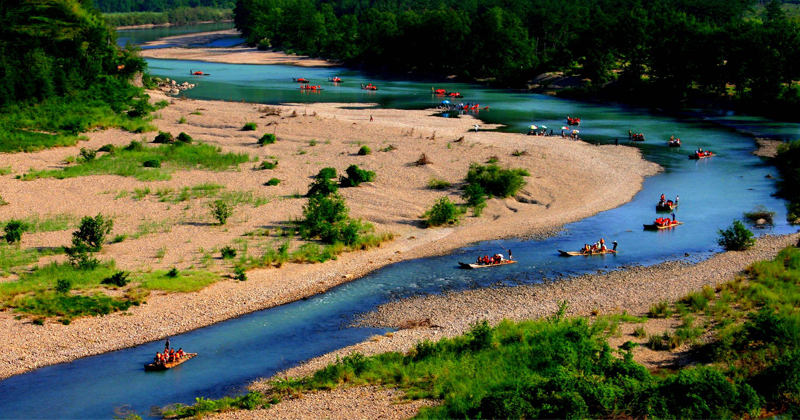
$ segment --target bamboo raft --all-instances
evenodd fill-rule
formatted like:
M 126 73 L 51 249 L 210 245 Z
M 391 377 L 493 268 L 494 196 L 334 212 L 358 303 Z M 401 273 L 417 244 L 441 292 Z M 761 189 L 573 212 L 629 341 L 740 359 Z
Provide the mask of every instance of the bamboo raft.
M 659 225 L 655 223 L 649 224 L 644 224 L 644 229 L 649 230 L 659 230 L 671 228 L 683 224 L 683 222 L 679 222 L 677 221 L 671 223 L 667 225 Z
M 615 254 L 618 252 L 609 248 L 605 250 L 601 250 L 585 252 L 577 251 L 571 252 L 560 250 L 558 250 L 561 256 L 568 256 L 566 257 L 575 256 L 589 256 L 609 254 Z
M 466 269 L 473 269 L 493 267 L 517 263 L 519 261 L 511 260 L 504 260 L 498 263 L 486 264 L 469 263 L 459 262 L 460 267 Z
M 661 204 L 657 204 L 656 207 L 656 211 L 671 211 L 675 209 L 678 205 L 679 204 L 672 202 L 674 203 L 668 204 L 670 203 Z
M 145 371 L 161 371 L 170 369 L 198 355 L 195 353 L 187 353 L 177 361 L 167 363 L 160 365 L 154 363 L 146 364 L 144 365 Z

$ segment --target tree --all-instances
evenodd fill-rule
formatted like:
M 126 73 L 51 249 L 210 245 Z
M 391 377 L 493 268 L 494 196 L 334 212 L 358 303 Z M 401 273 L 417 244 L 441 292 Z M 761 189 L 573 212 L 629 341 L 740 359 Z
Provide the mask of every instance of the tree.
M 756 242 L 753 234 L 740 220 L 735 220 L 729 228 L 724 230 L 718 230 L 721 237 L 717 239 L 717 243 L 725 249 L 731 251 L 739 251 L 747 249 L 753 246 Z
M 455 224 L 458 222 L 458 218 L 463 212 L 447 197 L 442 197 L 424 214 L 427 219 L 427 225 L 433 227 L 448 224 Z
M 107 235 L 109 235 L 113 227 L 113 220 L 104 218 L 100 213 L 93 218 L 88 216 L 83 217 L 78 230 L 74 232 L 72 242 L 74 246 L 85 245 L 88 250 L 92 252 L 99 251 L 105 242 Z

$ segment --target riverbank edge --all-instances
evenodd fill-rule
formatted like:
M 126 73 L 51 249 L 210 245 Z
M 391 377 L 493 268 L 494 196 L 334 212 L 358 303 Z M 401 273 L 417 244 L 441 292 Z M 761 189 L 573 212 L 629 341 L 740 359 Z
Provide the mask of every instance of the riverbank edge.
M 617 184 L 617 196 L 598 201 L 588 200 L 564 213 L 549 215 L 535 224 L 520 224 L 518 219 L 512 219 L 513 231 L 498 233 L 495 226 L 488 232 L 480 225 L 461 226 L 454 228 L 426 229 L 409 239 L 399 239 L 372 250 L 343 254 L 338 260 L 316 265 L 301 265 L 293 272 L 289 266 L 279 269 L 281 276 L 312 277 L 302 285 L 290 290 L 280 290 L 278 296 L 268 296 L 257 302 L 242 302 L 219 309 L 203 319 L 192 319 L 192 323 L 172 322 L 159 324 L 157 330 L 147 327 L 141 336 L 133 337 L 134 326 L 125 326 L 127 334 L 119 334 L 119 326 L 101 320 L 119 317 L 145 324 L 157 322 L 146 315 L 159 310 L 153 307 L 170 308 L 188 302 L 199 303 L 216 298 L 233 297 L 225 295 L 233 286 L 220 282 L 196 293 L 183 296 L 176 294 L 153 294 L 146 305 L 132 308 L 129 313 L 112 314 L 102 318 L 83 318 L 73 321 L 68 327 L 54 322 L 39 327 L 27 322 L 13 319 L 13 313 L 7 312 L 0 313 L 0 324 L 14 329 L 13 335 L 38 337 L 55 336 L 47 341 L 59 348 L 59 352 L 48 352 L 40 339 L 33 339 L 33 349 L 42 350 L 38 353 L 22 351 L 23 357 L 13 354 L 5 355 L 0 371 L 0 380 L 43 367 L 140 345 L 212 325 L 254 312 L 279 306 L 323 293 L 332 288 L 359 278 L 388 265 L 402 261 L 448 254 L 460 248 L 484 241 L 503 239 L 543 237 L 555 234 L 565 225 L 620 206 L 632 200 L 641 189 L 645 178 L 661 172 L 660 166 L 644 159 L 638 149 L 632 148 L 639 156 L 639 165 L 630 164 L 632 180 Z M 359 110 L 366 119 L 372 113 L 382 121 L 387 120 L 380 113 L 428 113 L 428 111 L 386 110 Z M 231 106 L 226 101 L 196 101 L 192 104 L 207 108 Z M 153 101 L 166 97 L 159 92 L 150 92 Z M 496 133 L 502 136 L 518 136 L 518 134 Z M 248 286 L 257 281 L 254 274 Z M 82 337 L 80 333 L 91 333 L 90 337 Z M 606 146 L 608 151 L 615 150 L 614 146 Z M 106 333 L 98 337 L 96 330 Z M 309 104 L 293 105 L 308 108 Z M 261 271 L 274 272 L 275 268 Z
M 122 26 L 114 27 L 115 30 L 147 29 L 149 28 L 164 27 L 174 26 L 197 25 L 202 24 L 225 23 L 231 23 L 235 21 L 232 19 L 224 19 L 226 20 L 214 21 L 205 21 L 189 22 L 178 24 L 168 22 L 161 24 L 148 24 L 136 25 Z
M 503 319 L 511 319 L 517 322 L 528 319 L 541 319 L 558 312 L 558 301 L 568 300 L 568 316 L 592 317 L 597 314 L 617 313 L 625 310 L 636 316 L 647 316 L 648 305 L 656 304 L 661 298 L 673 301 L 690 292 L 699 290 L 705 285 L 715 286 L 732 280 L 754 262 L 771 259 L 786 246 L 799 245 L 800 233 L 779 235 L 766 234 L 758 238 L 756 245 L 747 251 L 726 251 L 717 253 L 701 261 L 690 263 L 684 260 L 670 260 L 650 266 L 632 266 L 606 272 L 565 277 L 539 284 L 452 292 L 443 294 L 402 299 L 385 304 L 362 317 L 361 324 L 377 327 L 392 327 L 401 329 L 312 359 L 267 378 L 251 382 L 247 389 L 260 392 L 269 391 L 269 381 L 306 376 L 343 357 L 356 352 L 369 356 L 394 351 L 405 352 L 423 340 L 435 341 L 465 333 L 474 322 L 484 319 L 495 325 Z M 663 277 L 661 290 L 641 287 L 641 292 L 661 296 L 627 300 L 618 293 L 600 292 L 617 295 L 618 301 L 597 302 L 593 299 L 575 299 L 575 291 L 597 291 L 628 282 L 640 287 L 647 277 Z M 291 402 L 282 407 L 282 402 L 275 406 L 250 412 L 235 411 L 214 415 L 215 419 L 245 419 L 270 417 L 270 410 L 279 409 L 283 418 L 304 418 Z M 535 316 L 510 316 L 506 313 L 497 313 L 496 307 L 524 307 Z M 370 396 L 387 390 L 370 388 L 361 391 L 358 407 L 376 396 Z M 338 388 L 328 391 L 319 391 L 314 399 L 327 401 L 325 396 L 333 396 L 344 391 Z M 641 345 L 633 350 L 646 358 L 655 352 Z M 329 406 L 337 404 L 333 400 L 323 408 L 314 407 L 318 416 L 325 417 Z M 410 312 L 422 308 L 439 314 L 426 317 Z M 706 278 L 699 275 L 689 279 L 682 278 L 686 272 L 707 272 Z M 422 325 L 401 325 L 403 320 L 427 321 Z M 668 355 L 675 359 L 683 357 L 684 351 L 676 351 Z M 442 315 L 460 320 L 456 324 L 442 320 Z M 669 281 L 677 278 L 685 281 L 677 286 Z M 540 301 L 538 307 L 531 310 L 531 301 Z M 387 410 L 378 405 L 374 411 Z M 490 301 L 497 306 L 487 309 Z M 308 404 L 303 404 L 303 410 L 309 410 Z M 453 306 L 468 304 L 469 308 Z M 616 341 L 631 339 L 627 336 Z

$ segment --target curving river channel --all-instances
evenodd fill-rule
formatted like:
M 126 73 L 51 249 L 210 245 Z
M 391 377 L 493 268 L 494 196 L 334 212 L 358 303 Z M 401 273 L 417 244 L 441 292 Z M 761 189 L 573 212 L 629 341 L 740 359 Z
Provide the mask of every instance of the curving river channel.
M 466 101 L 491 106 L 477 115 L 484 122 L 505 124 L 504 131 L 525 132 L 530 124 L 545 125 L 559 132 L 567 115 L 582 118 L 581 134 L 587 141 L 608 143 L 619 137 L 621 144 L 627 144 L 627 130 L 646 133 L 647 141 L 638 145 L 646 158 L 663 166 L 664 172 L 645 180 L 642 191 L 628 204 L 569 225 L 559 235 L 541 240 L 483 242 L 448 255 L 397 263 L 312 298 L 247 315 L 171 338 L 173 343 L 201 354 L 186 365 L 164 372 L 145 373 L 141 366 L 163 347 L 161 341 L 44 368 L 0 381 L 0 418 L 110 418 L 120 406 L 143 413 L 153 406 L 193 402 L 196 397 L 216 398 L 241 392 L 249 381 L 272 374 L 305 360 L 366 339 L 384 330 L 346 327 L 353 317 L 397 297 L 469 288 L 538 283 L 541 279 L 615 268 L 632 264 L 649 265 L 671 259 L 703 259 L 720 249 L 716 246 L 717 229 L 724 228 L 758 204 L 778 213 L 776 226 L 765 233 L 789 233 L 795 230 L 786 224 L 784 202 L 771 196 L 776 191 L 775 180 L 765 177 L 778 171 L 751 153 L 755 146 L 753 135 L 790 139 L 800 138 L 800 125 L 777 122 L 725 112 L 691 111 L 674 114 L 629 107 L 568 101 L 544 95 L 496 90 L 468 84 L 438 83 L 434 86 L 463 93 Z M 374 103 L 387 108 L 430 108 L 443 99 L 430 96 L 431 82 L 400 80 L 345 69 L 239 65 L 158 60 L 148 60 L 153 75 L 193 81 L 189 69 L 200 69 L 213 75 L 197 79 L 198 87 L 185 93 L 188 98 L 239 100 L 264 103 L 315 102 Z M 686 223 L 681 228 L 662 232 L 643 231 L 641 226 L 657 217 L 653 206 L 662 192 L 671 198 L 680 194 L 678 218 Z M 508 269 L 458 271 L 457 260 L 472 260 L 476 254 L 492 253 L 510 247 L 520 263 Z M 574 249 L 601 236 L 619 242 L 619 255 L 599 258 L 560 258 L 556 249 Z M 325 87 L 325 91 L 309 95 L 298 90 L 291 77 L 305 77 Z M 701 161 L 688 160 L 687 154 L 698 146 L 716 152 L 718 156 Z M 666 141 L 672 134 L 683 139 L 684 147 L 677 149 L 666 148 Z M 379 86 L 378 92 L 361 91 L 358 84 L 371 82 Z M 345 80 L 339 87 L 323 81 L 335 74 Z

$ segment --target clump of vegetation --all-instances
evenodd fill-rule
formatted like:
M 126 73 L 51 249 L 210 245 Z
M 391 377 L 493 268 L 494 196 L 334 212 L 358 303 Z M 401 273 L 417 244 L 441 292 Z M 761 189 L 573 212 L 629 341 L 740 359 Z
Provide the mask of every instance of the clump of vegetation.
M 774 160 L 781 173 L 782 180 L 779 184 L 779 195 L 789 201 L 787 205 L 787 220 L 791 223 L 795 224 L 800 223 L 800 140 L 796 140 L 789 143 L 783 143 L 778 146 L 778 153 Z
M 428 182 L 428 188 L 436 190 L 441 190 L 449 188 L 451 185 L 451 183 L 445 180 L 435 178 L 431 178 Z
M 228 218 L 233 214 L 233 208 L 224 200 L 216 200 L 208 204 L 211 209 L 212 216 L 216 219 L 219 225 L 225 225 Z
M 177 141 L 183 143 L 187 144 L 191 144 L 193 142 L 193 138 L 185 132 L 181 132 L 177 137 Z
M 488 158 L 487 163 L 490 164 L 494 164 L 500 161 L 498 156 L 492 156 Z
M 112 154 L 117 150 L 113 144 L 107 144 L 102 146 L 96 151 L 100 152 L 104 152 Z
M 661 300 L 660 302 L 651 306 L 648 315 L 653 318 L 667 318 L 671 317 L 673 312 L 670 308 L 669 302 L 665 300 Z
M 165 275 L 170 278 L 176 278 L 179 276 L 180 272 L 176 267 L 172 267 Z
M 108 219 L 99 214 L 94 217 L 86 216 L 82 218 L 78 230 L 73 233 L 72 245 L 85 244 L 90 251 L 100 251 L 113 227 L 113 219 Z
M 112 275 L 103 279 L 100 284 L 107 284 L 119 287 L 123 287 L 127 285 L 130 281 L 128 277 L 129 277 L 129 273 L 122 271 L 117 271 Z
M 517 157 L 523 156 L 527 156 L 529 152 L 525 151 L 515 150 L 516 151 L 512 152 L 512 156 Z
M 418 166 L 422 166 L 430 164 L 432 164 L 432 162 L 427 156 L 425 153 L 422 153 L 418 159 L 414 163 Z
M 253 122 L 249 122 L 245 123 L 241 130 L 244 131 L 255 131 L 257 128 L 257 124 Z
M 167 418 L 201 418 L 208 414 L 224 412 L 236 409 L 256 410 L 257 409 L 268 408 L 279 401 L 274 398 L 270 398 L 259 392 L 255 391 L 251 391 L 246 394 L 238 397 L 227 397 L 217 400 L 211 400 L 201 397 L 196 398 L 195 404 L 191 405 L 176 404 L 167 409 L 162 411 L 162 415 Z
M 526 182 L 523 177 L 531 175 L 525 169 L 503 169 L 496 165 L 484 165 L 472 164 L 469 169 L 467 175 L 466 180 L 468 184 L 477 184 L 484 190 L 489 197 L 494 196 L 503 198 L 513 196 L 524 186 Z
M 246 272 L 244 268 L 239 266 L 235 266 L 237 267 L 234 267 L 234 278 L 239 281 L 246 281 L 247 277 Z
M 231 259 L 236 257 L 237 253 L 237 252 L 233 247 L 226 245 L 221 250 L 221 257 L 224 259 Z
M 338 175 L 336 169 L 332 167 L 326 167 L 321 169 L 315 177 L 317 179 L 336 179 Z
M 326 196 L 338 193 L 338 187 L 336 183 L 327 177 L 322 177 L 318 175 L 314 181 L 309 185 L 309 189 L 306 196 L 310 197 L 317 196 Z
M 94 160 L 95 159 L 97 155 L 97 151 L 94 150 L 89 148 L 81 148 L 79 153 L 79 157 L 81 161 L 86 162 L 90 162 Z
M 427 225 L 433 227 L 447 224 L 449 225 L 458 223 L 459 217 L 463 214 L 463 210 L 458 207 L 447 197 L 442 197 L 422 216 L 426 218 Z
M 262 145 L 272 144 L 276 142 L 276 137 L 275 135 L 270 133 L 266 133 L 258 140 L 258 144 L 264 146 Z
M 750 212 L 743 213 L 746 218 L 756 225 L 760 225 L 764 224 L 769 225 L 773 225 L 776 212 L 768 211 L 766 207 L 762 205 L 758 205 Z
M 161 161 L 158 159 L 148 159 L 142 163 L 143 167 L 150 168 L 161 168 Z
M 468 184 L 465 188 L 462 197 L 466 202 L 468 206 L 472 208 L 474 217 L 480 217 L 480 216 L 487 205 L 486 200 L 487 194 L 479 184 Z
M 5 237 L 6 242 L 9 244 L 19 243 L 21 240 L 22 234 L 29 229 L 28 225 L 19 220 L 13 219 L 6 222 L 4 227 Z
M 390 145 L 385 147 L 382 149 L 380 149 L 380 151 L 385 152 L 389 152 L 397 149 L 397 147 L 391 144 Z
M 267 186 L 275 186 L 280 184 L 281 182 L 279 179 L 275 178 L 271 178 L 264 184 Z
M 357 154 L 360 155 L 367 155 L 371 154 L 371 148 L 365 145 L 359 149 Z
M 276 160 L 273 161 L 265 160 L 263 161 L 262 161 L 259 167 L 260 170 L 269 170 L 273 169 L 278 166 L 278 161 Z
M 733 251 L 739 251 L 747 249 L 751 247 L 755 244 L 755 239 L 753 234 L 740 220 L 735 220 L 731 226 L 724 230 L 718 230 L 721 237 L 717 239 L 717 243 L 726 250 Z
M 357 165 L 350 165 L 346 170 L 347 177 L 342 176 L 340 179 L 340 183 L 342 187 L 356 187 L 362 183 L 367 182 L 373 182 L 376 176 L 375 172 L 360 169 Z
M 172 134 L 168 132 L 163 132 L 159 131 L 159 132 L 156 136 L 153 141 L 153 143 L 162 144 L 169 144 L 174 143 L 175 140 Z

